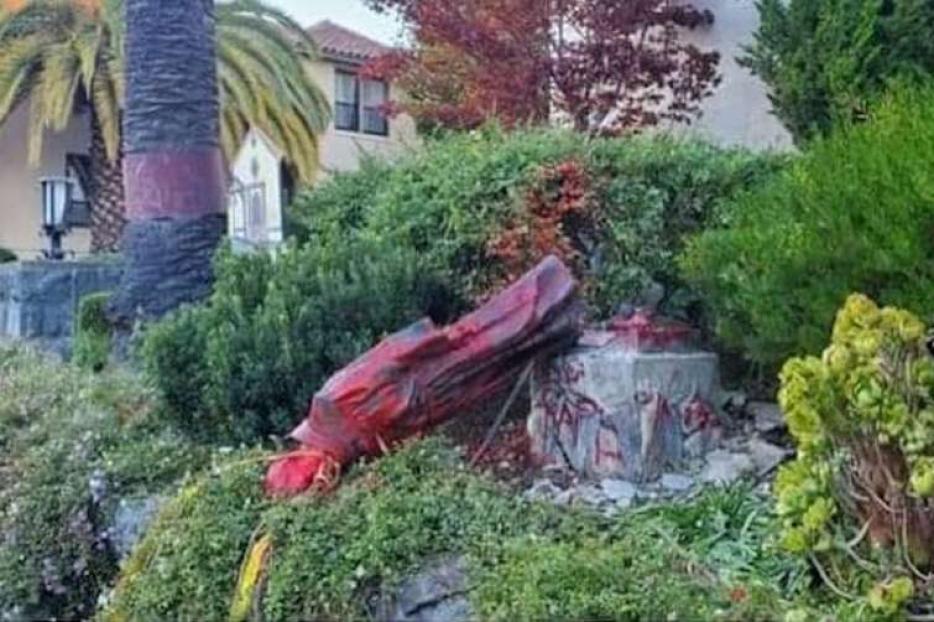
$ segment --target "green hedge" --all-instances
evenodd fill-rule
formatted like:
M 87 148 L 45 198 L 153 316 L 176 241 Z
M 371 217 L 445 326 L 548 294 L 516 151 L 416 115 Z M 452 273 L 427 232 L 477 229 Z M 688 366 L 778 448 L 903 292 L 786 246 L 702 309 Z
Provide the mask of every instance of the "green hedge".
M 112 328 L 106 313 L 106 308 L 110 295 L 109 293 L 98 293 L 86 296 L 80 300 L 76 317 L 74 331 L 73 361 L 80 367 L 88 370 L 98 372 L 104 369 L 108 363 L 111 347 L 111 338 Z
M 227 442 L 251 442 L 287 432 L 303 414 L 312 395 L 330 375 L 386 335 L 427 313 L 442 322 L 466 310 L 481 286 L 499 280 L 503 268 L 487 256 L 488 243 L 520 209 L 531 184 L 540 179 L 543 167 L 573 160 L 585 168 L 599 228 L 580 242 L 588 251 L 588 292 L 600 315 L 608 316 L 619 303 L 634 299 L 655 282 L 665 286 L 664 311 L 692 318 L 698 304 L 679 276 L 674 261 L 685 234 L 699 230 L 714 217 L 721 202 L 764 179 L 781 166 L 781 159 L 666 139 L 591 140 L 572 133 L 539 131 L 508 134 L 489 129 L 429 143 L 427 148 L 394 165 L 367 162 L 360 173 L 340 175 L 299 199 L 288 217 L 300 229 L 299 242 L 277 257 L 221 255 L 215 292 L 206 304 L 180 312 L 149 329 L 142 349 L 147 371 L 166 399 L 168 417 L 195 436 Z
M 703 233 L 691 242 L 683 260 L 684 272 L 712 309 L 719 335 L 728 344 L 772 371 L 789 356 L 820 352 L 827 341 L 835 313 L 850 292 L 861 291 L 884 304 L 896 305 L 927 317 L 934 311 L 934 91 L 908 91 L 892 97 L 874 112 L 872 121 L 819 141 L 784 174 L 762 188 L 742 196 L 731 205 L 726 218 L 728 226 Z
M 11 263 L 17 261 L 17 255 L 11 251 L 5 248 L 0 247 L 0 264 L 7 263 Z
M 201 306 L 187 308 L 148 328 L 141 348 L 146 371 L 165 399 L 165 415 L 190 435 L 217 443 L 251 443 L 273 434 L 284 435 L 303 417 L 312 396 L 330 375 L 388 334 L 436 310 L 434 300 L 448 300 L 442 278 L 410 250 L 377 243 L 355 242 L 337 246 L 311 245 L 290 248 L 273 257 L 265 254 L 236 255 L 224 250 L 217 259 L 217 280 L 212 297 Z
M 312 191 L 300 196 L 291 210 L 292 220 L 300 226 L 302 239 L 341 241 L 358 237 L 391 240 L 394 245 L 410 248 L 449 274 L 462 298 L 469 298 L 480 285 L 495 281 L 501 267 L 486 254 L 487 244 L 522 207 L 525 194 L 543 168 L 572 160 L 581 163 L 588 176 L 598 224 L 596 237 L 581 241 L 588 250 L 589 275 L 596 284 L 590 296 L 602 316 L 608 315 L 619 303 L 637 298 L 653 281 L 665 287 L 664 307 L 675 315 L 687 315 L 693 307 L 694 299 L 681 280 L 674 260 L 685 236 L 706 226 L 721 203 L 749 187 L 756 186 L 782 166 L 783 158 L 664 138 L 589 139 L 574 133 L 542 130 L 506 133 L 492 127 L 468 134 L 456 135 L 428 143 L 425 149 L 393 165 L 370 162 L 358 173 L 339 175 Z

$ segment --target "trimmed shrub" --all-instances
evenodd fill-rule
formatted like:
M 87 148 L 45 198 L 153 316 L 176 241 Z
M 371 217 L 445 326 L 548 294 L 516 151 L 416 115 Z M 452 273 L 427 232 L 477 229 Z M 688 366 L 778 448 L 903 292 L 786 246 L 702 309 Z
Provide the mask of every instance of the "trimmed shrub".
M 923 83 L 934 75 L 934 5 L 925 0 L 757 0 L 760 24 L 753 43 L 741 61 L 768 85 L 774 110 L 799 144 L 818 135 L 826 135 L 836 126 L 866 120 L 871 106 L 896 82 L 915 81 Z
M 74 330 L 73 362 L 83 369 L 99 372 L 106 367 L 109 359 L 111 344 L 111 332 L 112 328 L 106 314 L 106 308 L 110 295 L 106 293 L 99 293 L 86 296 L 80 300 Z
M 375 463 L 357 467 L 332 496 L 300 498 L 288 503 L 266 501 L 259 492 L 260 464 L 233 457 L 233 463 L 182 492 L 160 518 L 127 564 L 103 619 L 109 621 L 176 618 L 207 620 L 225 619 L 235 597 L 238 574 L 251 544 L 267 534 L 273 544 L 262 566 L 249 610 L 268 620 L 317 619 L 370 619 L 374 608 L 407 575 L 442 556 L 465 556 L 468 568 L 468 596 L 477 616 L 486 619 L 521 619 L 582 617 L 621 620 L 717 618 L 726 620 L 777 619 L 786 606 L 777 588 L 796 595 L 804 566 L 790 558 L 764 551 L 761 543 L 771 523 L 764 501 L 743 490 L 711 492 L 684 506 L 654 508 L 614 521 L 598 515 L 527 502 L 508 489 L 467 469 L 458 455 L 434 439 L 409 445 Z M 718 572 L 699 571 L 707 563 Z
M 0 348 L 0 441 L 2 448 L 0 471 L 0 614 L 17 619 L 87 619 L 92 616 L 100 596 L 118 573 L 118 555 L 112 529 L 119 500 L 171 493 L 173 483 L 207 462 L 209 452 L 150 426 L 154 395 L 130 376 L 112 373 L 93 375 L 53 361 L 28 350 Z
M 237 256 L 224 250 L 217 260 L 215 292 L 204 305 L 185 309 L 148 328 L 141 348 L 147 375 L 160 390 L 166 401 L 165 416 L 192 436 L 214 442 L 249 443 L 289 431 L 306 411 L 312 396 L 331 375 L 383 337 L 428 314 L 437 313 L 435 301 L 447 301 L 443 279 L 411 251 L 385 244 L 358 242 L 332 246 L 316 244 L 290 248 L 274 257 L 263 254 Z
M 781 468 L 776 485 L 777 505 L 784 526 L 783 543 L 788 550 L 810 558 L 836 590 L 858 594 L 877 616 L 897 616 L 911 599 L 930 605 L 934 592 L 924 574 L 934 569 L 934 361 L 925 344 L 925 324 L 909 313 L 890 307 L 881 309 L 863 295 L 851 296 L 837 317 L 831 344 L 821 357 L 793 358 L 782 368 L 780 400 L 798 449 L 797 460 Z
M 783 158 L 664 138 L 591 139 L 573 133 L 542 130 L 508 133 L 489 127 L 477 132 L 446 137 L 428 144 L 425 149 L 392 165 L 371 163 L 355 174 L 340 175 L 298 198 L 291 210 L 293 220 L 304 224 L 304 238 L 334 245 L 356 238 L 388 240 L 396 246 L 411 249 L 449 275 L 461 299 L 475 299 L 548 251 L 571 250 L 581 278 L 593 284 L 588 292 L 600 315 L 608 316 L 620 302 L 637 300 L 654 282 L 664 286 L 663 309 L 673 315 L 688 316 L 695 308 L 693 296 L 686 290 L 674 260 L 686 234 L 701 230 L 713 217 L 720 203 L 761 182 L 782 166 Z
M 17 255 L 11 251 L 5 248 L 0 247 L 0 264 L 16 262 L 18 259 Z
M 934 91 L 917 91 L 895 95 L 875 112 L 873 122 L 840 132 L 827 140 L 819 141 L 785 173 L 761 189 L 747 193 L 732 203 L 724 214 L 725 227 L 709 230 L 691 241 L 683 259 L 684 272 L 711 308 L 721 340 L 771 371 L 789 356 L 818 353 L 826 342 L 836 311 L 851 291 L 862 291 L 883 303 L 901 306 L 924 316 L 934 313 L 934 146 Z

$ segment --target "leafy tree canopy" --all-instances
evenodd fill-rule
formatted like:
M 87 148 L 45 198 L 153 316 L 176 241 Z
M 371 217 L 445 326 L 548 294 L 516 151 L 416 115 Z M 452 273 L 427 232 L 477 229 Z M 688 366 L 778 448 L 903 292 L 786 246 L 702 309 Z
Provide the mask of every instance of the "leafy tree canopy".
M 616 133 L 625 129 L 655 124 L 664 119 L 688 121 L 698 112 L 698 105 L 717 83 L 718 53 L 703 51 L 679 38 L 684 30 L 710 25 L 714 15 L 685 3 L 662 0 L 472 0 L 454 3 L 442 0 L 368 0 L 369 6 L 398 15 L 411 31 L 415 44 L 413 50 L 388 54 L 369 67 L 374 74 L 397 78 L 409 97 L 399 104 L 426 124 L 470 129 L 493 117 L 507 126 L 546 120 L 553 116 L 561 117 L 577 130 L 598 133 Z

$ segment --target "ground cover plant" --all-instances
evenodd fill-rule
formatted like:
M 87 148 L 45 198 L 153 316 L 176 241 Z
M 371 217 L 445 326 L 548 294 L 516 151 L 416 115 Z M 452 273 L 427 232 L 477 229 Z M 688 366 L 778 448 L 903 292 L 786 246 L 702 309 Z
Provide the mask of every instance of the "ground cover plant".
M 720 340 L 772 373 L 790 356 L 819 353 L 825 345 L 837 310 L 851 292 L 860 291 L 883 304 L 894 304 L 927 318 L 934 313 L 934 245 L 930 234 L 934 225 L 934 178 L 929 174 L 934 164 L 934 97 L 930 90 L 906 91 L 893 95 L 875 111 L 870 122 L 840 131 L 826 140 L 817 141 L 788 170 L 761 187 L 739 196 L 723 213 L 723 226 L 705 231 L 690 242 L 682 260 L 684 272 L 711 311 Z
M 22 347 L 0 346 L 0 534 L 0 615 L 26 619 L 48 618 L 69 619 L 87 618 L 94 612 L 98 597 L 118 571 L 118 552 L 113 533 L 115 512 L 120 500 L 174 493 L 173 483 L 203 466 L 209 459 L 209 450 L 195 446 L 167 430 L 151 425 L 156 395 L 129 374 L 110 372 L 98 375 L 58 363 Z
M 125 567 L 104 620 L 150 619 L 171 616 L 213 620 L 227 617 L 244 555 L 260 534 L 270 534 L 272 546 L 260 579 L 262 585 L 249 609 L 268 619 L 343 619 L 367 617 L 382 591 L 427 561 L 442 555 L 465 555 L 469 563 L 471 606 L 485 619 L 525 619 L 566 616 L 624 620 L 657 619 L 778 619 L 789 604 L 782 596 L 796 594 L 809 581 L 805 564 L 762 547 L 771 521 L 766 501 L 745 488 L 713 491 L 684 506 L 660 507 L 613 521 L 590 514 L 527 502 L 500 484 L 471 472 L 454 452 L 435 439 L 414 444 L 375 463 L 357 468 L 331 497 L 303 497 L 290 502 L 269 502 L 259 489 L 262 461 L 241 457 L 179 493 Z

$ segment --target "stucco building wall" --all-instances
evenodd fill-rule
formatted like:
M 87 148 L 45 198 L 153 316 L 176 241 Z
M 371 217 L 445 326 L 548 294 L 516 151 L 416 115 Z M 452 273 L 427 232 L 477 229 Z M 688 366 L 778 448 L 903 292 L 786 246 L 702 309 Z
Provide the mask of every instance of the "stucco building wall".
M 19 107 L 5 124 L 0 125 L 0 246 L 13 251 L 23 259 L 35 259 L 48 245 L 47 238 L 40 234 L 41 224 L 41 198 L 38 180 L 44 176 L 62 176 L 65 172 L 66 153 L 86 153 L 90 144 L 88 119 L 83 115 L 76 116 L 67 129 L 60 133 L 46 132 L 41 162 L 38 167 L 31 166 L 28 161 L 27 149 L 28 141 L 29 107 L 27 102 Z M 68 251 L 86 255 L 90 247 L 90 236 L 88 229 L 74 229 L 64 240 L 63 246 Z
M 711 27 L 698 29 L 687 34 L 686 38 L 704 49 L 716 49 L 722 54 L 719 69 L 722 76 L 722 82 L 711 97 L 703 102 L 702 116 L 688 127 L 680 126 L 674 130 L 699 136 L 718 144 L 731 146 L 738 145 L 758 149 L 786 150 L 792 148 L 791 136 L 772 113 L 766 87 L 759 79 L 737 63 L 736 58 L 743 55 L 742 46 L 752 43 L 754 34 L 758 27 L 759 17 L 754 0 L 691 0 L 697 8 L 712 10 L 716 21 Z
M 381 136 L 335 129 L 333 121 L 321 139 L 321 163 L 324 174 L 357 170 L 361 157 L 368 155 L 385 158 L 394 158 L 418 146 L 418 138 L 414 120 L 407 115 L 399 115 L 389 120 L 389 136 Z M 359 67 L 331 62 L 311 62 L 308 69 L 313 79 L 323 91 L 329 103 L 334 106 L 336 86 L 336 71 L 342 69 L 354 73 Z M 390 85 L 389 101 L 397 99 L 400 94 Z

